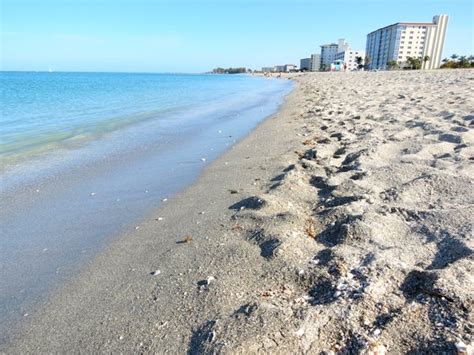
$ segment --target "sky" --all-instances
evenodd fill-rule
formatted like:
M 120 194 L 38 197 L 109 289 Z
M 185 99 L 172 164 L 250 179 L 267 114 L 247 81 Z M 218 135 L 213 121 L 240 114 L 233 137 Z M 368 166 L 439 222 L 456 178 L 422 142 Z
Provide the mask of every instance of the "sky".
M 468 55 L 474 54 L 473 34 L 474 0 L 286 0 L 53 0 L 0 0 L 1 25 L 0 30 L 1 70 L 76 71 L 149 72 L 204 72 L 216 67 L 246 67 L 255 69 L 280 64 L 299 64 L 299 59 L 320 52 L 320 44 L 335 42 L 340 38 L 345 38 L 353 49 L 365 49 L 366 36 L 369 32 L 393 23 L 405 21 L 430 22 L 435 14 L 449 14 L 449 20 L 443 57 L 453 54 Z

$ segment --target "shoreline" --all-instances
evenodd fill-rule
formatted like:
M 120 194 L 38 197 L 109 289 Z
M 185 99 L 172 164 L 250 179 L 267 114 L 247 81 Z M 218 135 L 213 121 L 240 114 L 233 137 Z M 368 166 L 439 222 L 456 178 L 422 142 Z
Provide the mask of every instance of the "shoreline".
M 224 97 L 218 105 L 213 101 L 207 106 L 178 117 L 174 114 L 165 118 L 140 123 L 119 132 L 110 132 L 103 140 L 96 140 L 84 147 L 66 152 L 59 151 L 40 160 L 18 167 L 7 176 L 2 177 L 3 189 L 1 207 L 2 211 L 1 218 L 2 227 L 0 267 L 4 273 L 0 287 L 1 300 L 0 317 L 0 344 L 4 343 L 13 326 L 25 320 L 24 315 L 31 317 L 46 295 L 78 273 L 84 263 L 90 260 L 112 240 L 126 231 L 135 230 L 136 223 L 164 202 L 161 200 L 169 197 L 192 183 L 206 166 L 249 132 L 262 120 L 277 110 L 284 96 L 291 88 L 290 83 L 266 82 L 262 80 L 245 84 L 253 87 L 258 82 L 257 94 L 249 100 L 244 99 L 250 93 L 236 94 L 229 103 Z
M 44 301 L 43 310 L 36 316 L 30 319 L 47 317 L 51 307 L 55 309 L 60 303 L 68 302 L 67 295 L 72 293 L 80 292 L 86 283 L 90 287 L 95 284 L 94 279 L 102 273 L 109 276 L 113 276 L 116 281 L 121 277 L 121 272 L 114 270 L 122 260 L 127 264 L 126 260 L 133 265 L 134 258 L 128 255 L 129 246 L 124 246 L 136 242 L 140 239 L 143 244 L 149 244 L 153 242 L 156 227 L 161 230 L 159 243 L 154 246 L 158 253 L 169 258 L 171 251 L 188 252 L 194 250 L 196 244 L 209 243 L 205 232 L 197 232 L 210 218 L 214 220 L 213 228 L 222 231 L 220 224 L 215 221 L 221 219 L 220 212 L 225 209 L 229 217 L 234 214 L 226 208 L 236 202 L 236 196 L 242 196 L 243 190 L 235 195 L 228 190 L 256 189 L 253 178 L 245 184 L 239 182 L 241 178 L 233 173 L 236 165 L 244 164 L 247 170 L 254 164 L 254 160 L 247 159 L 248 154 L 253 154 L 253 149 L 247 150 L 247 141 L 259 131 L 259 135 L 264 135 L 265 126 L 271 126 L 270 121 L 277 116 L 282 116 L 281 112 L 296 91 L 296 87 L 286 97 L 278 112 L 268 117 L 246 136 L 208 166 L 192 184 L 164 203 L 138 224 L 139 229 L 125 234 L 114 240 L 81 271 L 79 275 L 75 275 L 73 281 L 53 292 L 52 297 Z M 187 203 L 191 195 L 198 197 L 202 193 L 203 185 L 210 190 L 219 185 L 228 202 L 220 201 L 220 207 L 212 206 L 211 198 L 207 197 L 204 199 L 213 207 L 214 213 L 206 212 L 206 206 L 198 207 L 202 203 Z M 167 262 L 154 260 L 150 266 L 140 265 L 142 283 L 156 282 L 165 277 L 172 275 L 176 277 L 171 270 L 167 271 L 166 266 Z M 28 337 L 32 327 L 39 331 L 45 330 L 44 325 L 38 323 L 39 329 L 34 325 L 35 321 L 28 321 L 19 328 L 27 331 L 13 342 L 13 350 L 17 346 L 23 347 L 24 336 Z M 235 183 L 210 181 L 214 180 L 214 176 L 224 172 L 227 176 L 225 181 L 229 181 L 233 177 Z M 184 238 L 189 234 L 193 234 L 193 242 L 188 245 L 181 245 L 176 243 Z M 150 273 L 157 267 L 161 270 L 157 278 L 150 277 Z M 34 347 L 39 338 L 34 334 L 29 345 Z M 122 272 L 130 273 L 126 266 L 121 265 Z M 194 281 L 189 287 L 193 290 L 196 286 Z M 265 164 L 269 163 L 268 158 L 263 158 Z M 238 150 L 246 150 L 245 156 Z M 191 220 L 186 222 L 188 213 Z M 237 159 L 228 156 L 238 155 Z M 139 254 L 148 252 L 142 249 Z M 10 352 L 11 343 L 6 352 Z M 117 292 L 122 287 L 114 288 Z M 151 264 L 147 260 L 144 264 Z M 172 263 L 172 270 L 176 265 Z M 136 271 L 139 267 L 133 267 Z M 195 236 L 200 234 L 201 238 Z
M 455 342 L 472 342 L 472 334 L 463 330 L 470 323 L 473 286 L 463 276 L 472 272 L 472 235 L 464 230 L 472 216 L 472 178 L 469 158 L 473 148 L 469 93 L 462 87 L 470 82 L 458 72 L 438 72 L 426 73 L 369 73 L 290 75 L 296 86 L 278 112 L 260 123 L 251 133 L 208 166 L 196 181 L 145 219 L 138 229 L 117 239 L 65 287 L 48 301 L 38 315 L 34 315 L 6 352 L 187 352 L 191 354 L 216 351 L 225 353 L 347 351 L 378 349 L 382 346 L 396 352 L 431 350 L 455 351 Z M 454 93 L 449 113 L 432 88 L 434 82 L 442 86 L 449 82 Z M 431 243 L 420 227 L 431 228 Z M 426 202 L 424 186 L 430 186 L 430 202 Z M 346 82 L 350 89 L 363 92 L 357 95 L 342 87 Z M 449 232 L 451 240 L 437 230 Z

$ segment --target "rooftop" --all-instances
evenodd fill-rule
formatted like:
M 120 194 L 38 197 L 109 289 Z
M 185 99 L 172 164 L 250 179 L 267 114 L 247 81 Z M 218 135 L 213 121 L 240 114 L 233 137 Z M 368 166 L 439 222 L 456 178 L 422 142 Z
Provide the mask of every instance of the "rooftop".
M 427 23 L 428 22 L 398 22 L 387 26 L 382 27 L 369 33 L 368 35 L 369 35 L 380 30 L 381 30 L 394 26 L 420 26 L 433 27 L 437 25 L 431 22 Z

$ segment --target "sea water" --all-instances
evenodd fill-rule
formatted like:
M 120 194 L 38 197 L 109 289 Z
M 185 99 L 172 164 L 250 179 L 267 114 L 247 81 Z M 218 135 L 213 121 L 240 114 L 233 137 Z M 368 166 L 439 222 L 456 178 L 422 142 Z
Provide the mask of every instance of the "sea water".
M 131 228 L 152 209 L 194 180 L 206 165 L 247 134 L 264 118 L 275 112 L 293 85 L 288 80 L 272 80 L 246 75 L 197 75 L 175 74 L 0 72 L 1 110 L 0 139 L 1 188 L 0 213 L 0 338 L 0 344 L 6 344 L 9 335 L 26 315 L 31 314 L 53 287 L 68 279 L 106 243 L 121 233 Z

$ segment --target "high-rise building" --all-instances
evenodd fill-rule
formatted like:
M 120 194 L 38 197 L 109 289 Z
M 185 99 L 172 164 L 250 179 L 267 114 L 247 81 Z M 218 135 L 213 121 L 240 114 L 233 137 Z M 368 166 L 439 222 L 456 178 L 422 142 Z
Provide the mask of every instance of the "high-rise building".
M 321 45 L 320 66 L 321 70 L 325 70 L 329 68 L 330 64 L 335 60 L 335 57 L 338 52 L 338 44 L 334 43 L 329 44 Z
M 325 70 L 329 69 L 331 64 L 336 60 L 336 55 L 341 52 L 343 52 L 349 49 L 349 46 L 345 39 L 339 39 L 337 44 L 335 43 L 321 45 L 320 66 L 321 70 Z
M 448 19 L 447 15 L 434 16 L 432 23 L 404 22 L 396 23 L 379 29 L 370 33 L 367 35 L 366 54 L 369 59 L 368 65 L 369 69 L 387 69 L 389 61 L 394 61 L 402 65 L 406 62 L 408 57 L 421 58 L 423 69 L 434 69 L 439 68 L 443 49 Z

